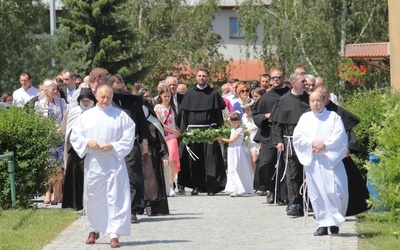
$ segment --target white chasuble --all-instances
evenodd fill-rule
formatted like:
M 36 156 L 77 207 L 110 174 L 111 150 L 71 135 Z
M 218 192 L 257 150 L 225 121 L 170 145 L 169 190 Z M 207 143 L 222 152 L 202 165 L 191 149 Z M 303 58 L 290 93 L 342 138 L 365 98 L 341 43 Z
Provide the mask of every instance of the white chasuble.
M 294 131 L 293 138 L 294 149 L 300 162 L 304 167 L 309 196 L 314 210 L 318 227 L 340 226 L 344 221 L 348 203 L 348 185 L 346 172 L 342 160 L 346 155 L 348 144 L 348 139 L 341 118 L 335 112 L 327 111 L 325 108 L 321 113 L 316 114 L 311 111 L 303 114 L 300 119 Z M 311 152 L 313 148 L 312 143 L 316 140 L 323 141 L 326 147 L 323 151 L 316 153 Z
M 81 158 L 85 157 L 84 164 L 84 207 L 87 213 L 87 219 L 89 230 L 92 231 L 100 232 L 106 235 L 114 234 L 121 235 L 130 235 L 131 229 L 131 202 L 128 173 L 124 159 L 125 156 L 130 153 L 133 147 L 135 135 L 135 124 L 132 120 L 126 113 L 119 109 L 111 106 L 106 108 L 100 108 L 97 106 L 81 114 L 77 119 L 72 129 L 70 140 L 72 145 L 76 152 Z M 104 153 L 99 150 L 92 149 L 87 147 L 88 140 L 94 140 L 101 146 L 106 144 L 110 144 L 114 147 L 110 152 Z

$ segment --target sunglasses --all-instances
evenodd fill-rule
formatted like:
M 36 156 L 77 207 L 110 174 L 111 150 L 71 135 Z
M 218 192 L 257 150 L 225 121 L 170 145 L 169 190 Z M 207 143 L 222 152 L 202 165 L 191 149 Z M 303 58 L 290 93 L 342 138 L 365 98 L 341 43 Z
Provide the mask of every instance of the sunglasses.
M 240 93 L 249 93 L 251 91 L 247 90 L 241 90 Z
M 300 82 L 307 85 L 307 81 L 305 80 L 303 80 Z
M 281 79 L 281 76 L 274 76 L 276 77 L 271 77 L 271 80 L 275 80 L 276 81 Z
M 314 84 L 305 84 L 306 87 L 314 87 L 316 85 Z

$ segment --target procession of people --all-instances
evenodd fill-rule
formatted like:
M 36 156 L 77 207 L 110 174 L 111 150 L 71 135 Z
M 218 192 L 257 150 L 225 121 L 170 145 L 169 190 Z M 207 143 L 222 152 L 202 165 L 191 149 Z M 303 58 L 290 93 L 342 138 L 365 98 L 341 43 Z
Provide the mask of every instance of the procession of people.
M 45 117 L 55 117 L 60 133 L 64 133 L 64 144 L 55 150 L 61 163 L 48 181 L 49 191 L 45 197 L 44 203 L 51 205 L 61 202 L 63 208 L 85 211 L 89 233 L 86 244 L 94 244 L 101 234 L 110 236 L 110 248 L 120 247 L 119 236 L 131 234 L 131 223 L 138 222 L 138 215 L 146 214 L 152 216 L 169 214 L 168 198 L 186 195 L 186 188 L 190 189 L 190 195 L 195 196 L 204 193 L 210 196 L 226 194 L 235 199 L 242 196 L 265 195 L 267 204 L 284 206 L 283 212 L 292 217 L 302 217 L 308 213 L 313 213 L 317 224 L 316 236 L 339 233 L 339 227 L 345 220 L 345 216 L 357 214 L 367 210 L 368 191 L 350 155 L 358 150 L 357 141 L 352 128 L 360 122 L 359 118 L 339 106 L 335 97 L 321 78 L 307 74 L 305 66 L 297 65 L 285 83 L 284 69 L 274 68 L 260 76 L 260 85 L 233 79 L 222 85 L 222 93 L 211 81 L 208 69 L 202 68 L 195 71 L 195 84 L 182 83 L 178 76 L 169 76 L 159 82 L 157 90 L 152 93 L 151 87 L 139 81 L 133 93 L 129 91 L 122 77 L 118 75 L 109 76 L 109 72 L 102 68 L 93 68 L 83 82 L 77 81 L 78 75 L 72 69 L 66 69 L 53 79 L 45 79 L 39 90 L 33 86 L 31 75 L 27 72 L 20 73 L 21 88 L 15 90 L 11 99 L 8 91 L 4 96 L 5 100 L 19 107 L 30 106 Z M 180 139 L 184 132 L 194 130 L 216 130 L 229 123 L 231 127 L 230 137 L 216 137 L 212 144 L 208 141 L 183 143 Z M 56 183 L 62 183 L 63 190 L 56 188 Z

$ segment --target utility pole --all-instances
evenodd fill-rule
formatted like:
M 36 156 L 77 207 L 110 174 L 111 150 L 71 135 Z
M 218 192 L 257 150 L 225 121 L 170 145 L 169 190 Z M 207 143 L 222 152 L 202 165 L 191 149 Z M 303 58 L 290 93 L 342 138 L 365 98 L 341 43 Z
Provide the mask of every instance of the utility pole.
M 56 27 L 56 16 L 55 1 L 57 0 L 49 0 L 50 2 L 50 7 L 49 5 L 50 11 L 50 39 L 54 38 Z M 55 60 L 56 59 L 52 58 L 51 63 L 53 68 L 55 68 L 56 65 Z
M 400 1 L 396 0 L 388 0 L 389 22 L 389 30 L 390 52 L 390 83 L 392 88 L 396 90 L 400 90 L 400 34 L 400 30 L 398 25 L 400 22 Z
M 54 36 L 54 32 L 56 28 L 56 15 L 55 4 L 55 0 L 49 0 L 50 2 L 50 32 L 51 36 Z

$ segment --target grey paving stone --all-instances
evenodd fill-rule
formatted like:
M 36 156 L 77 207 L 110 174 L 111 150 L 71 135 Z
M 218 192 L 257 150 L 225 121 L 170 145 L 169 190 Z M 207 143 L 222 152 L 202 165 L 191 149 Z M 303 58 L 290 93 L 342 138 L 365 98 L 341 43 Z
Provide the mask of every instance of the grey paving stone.
M 355 217 L 348 217 L 346 222 L 340 228 L 340 234 L 333 236 L 329 235 L 320 237 L 312 236 L 316 229 L 316 225 L 312 216 L 296 218 L 290 217 L 286 215 L 284 206 L 266 205 L 264 196 L 251 195 L 244 197 L 231 198 L 226 194 L 218 194 L 212 197 L 205 194 L 197 196 L 191 196 L 189 191 L 188 195 L 169 198 L 170 215 L 149 217 L 145 215 L 139 216 L 139 222 L 132 225 L 132 235 L 119 238 L 123 249 L 189 249 L 193 250 L 212 249 L 303 249 L 311 250 L 324 249 L 357 249 L 357 235 L 355 229 Z M 109 249 L 109 238 L 101 235 L 95 245 L 84 245 L 88 234 L 81 217 L 43 249 L 48 250 L 79 249 Z

